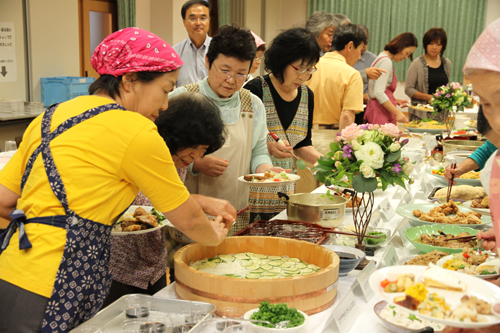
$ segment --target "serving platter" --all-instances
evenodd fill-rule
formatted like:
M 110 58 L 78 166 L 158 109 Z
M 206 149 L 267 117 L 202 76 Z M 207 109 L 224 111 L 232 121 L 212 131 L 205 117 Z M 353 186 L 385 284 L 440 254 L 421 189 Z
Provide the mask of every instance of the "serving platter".
M 120 223 L 114 225 L 112 230 L 111 235 L 115 236 L 135 235 L 147 233 L 155 231 L 167 226 L 174 227 L 167 219 L 161 221 L 157 227 L 142 230 L 134 231 L 122 231 Z M 129 213 L 134 213 L 136 209 L 140 207 L 144 209 L 148 214 L 154 208 L 151 206 L 147 206 L 131 205 L 124 214 Z M 121 218 L 120 216 L 117 223 L 121 222 Z
M 461 253 L 463 248 L 452 248 L 435 246 L 421 243 L 417 242 L 416 239 L 419 239 L 421 234 L 438 234 L 440 230 L 446 234 L 456 235 L 462 232 L 467 232 L 471 235 L 476 235 L 480 230 L 465 227 L 461 227 L 454 225 L 441 225 L 436 225 L 420 226 L 406 229 L 405 235 L 412 245 L 419 250 L 424 254 L 436 250 L 450 254 L 453 253 Z
M 482 186 L 481 181 L 480 179 L 470 179 L 454 178 L 454 181 L 455 179 L 457 185 L 465 185 L 478 186 Z M 434 170 L 438 170 L 438 168 L 434 168 L 430 167 L 426 169 L 426 173 L 430 175 L 435 177 L 440 180 L 440 182 L 447 185 L 447 181 L 446 181 L 445 177 L 437 174 L 433 174 L 432 171 Z
M 478 275 L 469 275 L 482 279 L 487 279 L 496 278 L 500 277 L 500 273 L 498 273 L 500 268 L 500 264 L 496 265 L 495 266 L 495 270 L 498 274 Z M 453 258 L 453 254 L 448 256 L 444 257 L 437 261 L 436 266 L 443 268 L 443 265 L 449 260 Z M 489 257 L 486 261 L 486 262 L 497 259 L 495 258 L 497 257 L 493 257 L 489 256 Z M 483 252 L 485 253 L 492 254 L 490 253 L 492 252 L 488 251 Z
M 399 126 L 410 132 L 417 133 L 421 133 L 438 134 L 442 133 L 447 129 L 439 129 L 423 128 L 407 127 L 403 125 L 401 125 Z
M 287 174 L 287 176 L 291 179 L 287 180 L 279 181 L 260 182 L 256 182 L 248 181 L 244 180 L 244 176 L 242 176 L 238 177 L 238 181 L 251 185 L 258 186 L 276 186 L 287 185 L 292 183 L 300 179 L 300 176 L 295 174 Z M 249 175 L 254 176 L 264 176 L 264 173 L 257 173 L 253 174 L 249 174 Z
M 394 266 L 382 268 L 370 274 L 369 284 L 372 289 L 387 302 L 403 309 L 408 312 L 425 319 L 438 323 L 454 327 L 469 328 L 479 328 L 493 325 L 500 324 L 500 316 L 490 315 L 481 315 L 485 322 L 471 322 L 437 318 L 419 313 L 417 310 L 414 311 L 394 303 L 394 298 L 398 297 L 405 296 L 405 292 L 389 293 L 385 293 L 380 283 L 386 279 L 392 281 L 396 280 L 399 275 L 406 274 L 414 274 L 415 278 L 415 282 L 421 282 L 421 278 L 423 274 L 428 267 L 424 266 Z M 462 281 L 467 286 L 466 290 L 462 292 L 430 287 L 426 287 L 429 293 L 435 293 L 443 298 L 453 311 L 460 303 L 461 298 L 466 295 L 470 296 L 474 296 L 487 302 L 492 305 L 500 303 L 500 288 L 492 283 L 464 274 L 448 270 L 447 272 Z
M 490 208 L 477 208 L 471 207 L 472 201 L 468 201 L 463 203 L 463 205 L 467 207 L 473 211 L 483 215 L 491 216 L 491 213 Z
M 442 205 L 441 203 L 421 203 L 417 204 L 410 204 L 404 205 L 397 207 L 396 212 L 398 215 L 408 218 L 409 222 L 412 227 L 427 225 L 452 225 L 460 227 L 465 227 L 482 230 L 484 226 L 492 223 L 491 216 L 484 216 L 484 215 L 480 218 L 482 222 L 481 224 L 446 224 L 424 221 L 420 220 L 418 217 L 414 216 L 412 212 L 417 209 L 418 209 L 426 213 L 430 212 L 431 209 L 438 207 Z M 472 212 L 472 210 L 466 207 L 462 206 L 458 206 L 460 212 L 466 213 L 468 212 Z M 456 214 L 451 214 L 447 217 L 455 217 Z
M 417 332 L 421 330 L 422 329 L 414 329 L 403 326 L 389 321 L 381 316 L 381 314 L 382 310 L 389 304 L 385 301 L 379 301 L 374 307 L 374 312 L 389 330 L 394 333 L 402 333 Z M 434 332 L 440 332 L 443 330 L 438 330 L 434 329 Z M 438 325 L 436 326 L 444 328 L 444 325 Z

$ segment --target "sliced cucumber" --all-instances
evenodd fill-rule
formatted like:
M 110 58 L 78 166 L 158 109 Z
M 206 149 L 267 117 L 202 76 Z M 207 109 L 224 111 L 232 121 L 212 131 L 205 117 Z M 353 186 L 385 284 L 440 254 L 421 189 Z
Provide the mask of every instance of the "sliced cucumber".
M 277 274 L 269 272 L 264 272 L 260 274 L 262 275 L 260 276 L 274 276 Z
M 251 261 L 244 260 L 240 262 L 240 264 L 242 267 L 246 267 L 254 265 L 255 264 Z
M 219 255 L 219 258 L 223 260 L 224 261 L 229 262 L 233 262 L 235 259 L 236 258 L 232 255 Z
M 284 263 L 280 261 L 271 261 L 267 263 L 270 265 L 273 266 L 277 267 L 275 266 L 280 266 Z
M 279 260 L 283 258 L 279 256 L 278 256 L 268 256 L 269 259 L 274 260 Z
M 215 258 L 213 258 L 209 259 L 209 262 L 220 263 L 223 261 L 219 258 L 217 257 Z
M 286 261 L 288 262 L 284 262 L 281 266 L 283 268 L 287 268 L 294 267 L 295 265 L 295 263 L 294 262 Z
M 273 279 L 276 277 L 272 276 L 261 276 L 260 279 Z
M 204 263 L 210 261 L 207 259 L 203 259 L 198 262 Z
M 254 264 L 255 265 L 247 266 L 246 269 L 249 270 L 255 270 L 260 268 L 260 265 Z
M 281 268 L 277 267 L 276 267 L 274 268 L 273 268 L 267 271 L 271 273 L 275 273 L 277 274 L 282 272 Z
M 250 273 L 251 274 L 247 274 L 245 277 L 245 278 L 250 279 L 257 279 L 261 278 L 260 274 L 256 274 Z
M 293 273 L 298 272 L 300 271 L 296 268 L 283 268 L 284 271 Z
M 314 273 L 314 270 L 306 268 L 307 269 L 303 269 L 300 271 L 302 275 L 306 275 L 309 274 Z
M 267 255 L 259 254 L 255 254 L 256 257 L 260 259 L 264 259 L 269 257 Z
M 312 269 L 316 271 L 321 270 L 321 267 L 318 266 L 313 264 L 309 264 L 308 266 L 307 264 L 307 268 Z
M 307 267 L 307 265 L 302 263 L 296 263 L 294 267 L 301 269 L 303 269 Z
M 260 267 L 265 270 L 270 270 L 274 267 L 273 266 L 266 264 L 262 265 Z
M 246 255 L 251 258 L 257 257 L 257 255 L 253 253 L 249 252 L 247 252 Z
M 252 270 L 252 273 L 260 273 L 267 272 L 261 268 L 257 268 L 259 269 Z
M 217 263 L 213 262 L 206 262 L 203 264 L 204 268 L 215 268 L 217 265 Z
M 299 263 L 300 261 L 300 259 L 296 258 L 289 258 L 288 261 L 295 262 L 295 263 Z
M 241 260 L 246 260 L 251 259 L 246 255 L 248 254 L 242 253 L 237 253 L 239 254 L 235 254 L 234 257 Z

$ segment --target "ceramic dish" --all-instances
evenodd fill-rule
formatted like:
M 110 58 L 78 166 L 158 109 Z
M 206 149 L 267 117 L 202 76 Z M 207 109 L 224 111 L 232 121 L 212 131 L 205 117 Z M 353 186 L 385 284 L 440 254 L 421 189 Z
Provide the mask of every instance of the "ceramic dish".
M 457 183 L 457 185 L 465 185 L 478 186 L 482 186 L 481 181 L 480 179 L 468 179 L 456 178 L 454 179 Z M 426 173 L 437 178 L 442 183 L 446 185 L 447 185 L 447 181 L 446 181 L 445 177 L 437 174 L 433 174 L 431 170 L 438 170 L 438 168 L 434 168 L 430 167 L 426 169 Z
M 442 203 L 423 203 L 421 204 L 412 204 L 404 205 L 397 207 L 396 212 L 398 215 L 408 218 L 409 223 L 413 227 L 427 225 L 440 225 L 438 226 L 451 225 L 461 227 L 465 227 L 482 230 L 485 225 L 489 225 L 493 222 L 490 216 L 482 216 L 481 218 L 482 224 L 443 224 L 432 222 L 423 221 L 412 214 L 414 210 L 418 209 L 426 213 L 430 212 L 431 208 L 439 207 Z M 472 212 L 472 210 L 466 207 L 458 206 L 460 212 L 466 213 L 468 212 Z M 447 217 L 454 217 L 456 214 L 451 214 Z
M 278 186 L 292 183 L 300 179 L 300 176 L 293 174 L 288 174 L 289 180 L 278 181 L 262 182 L 253 182 L 244 180 L 243 176 L 238 177 L 238 180 L 244 183 L 257 186 Z M 259 176 L 264 176 L 264 173 L 258 173 L 254 174 L 250 174 L 250 175 Z
M 464 124 L 469 127 L 472 128 L 476 128 L 477 126 L 477 121 L 466 121 Z
M 409 328 L 389 321 L 381 316 L 381 314 L 382 310 L 389 304 L 385 301 L 379 301 L 374 307 L 374 311 L 375 313 L 378 317 L 391 332 L 396 333 L 404 333 L 415 332 L 421 330 L 421 328 L 416 329 Z M 437 326 L 435 327 L 440 327 L 444 328 L 444 325 L 434 324 Z M 434 329 L 434 332 L 440 332 L 443 330 L 438 330 Z M 408 315 L 410 315 L 409 312 Z
M 160 229 L 166 226 L 169 226 L 174 227 L 166 218 L 165 220 L 161 221 L 157 227 L 152 228 L 143 230 L 135 231 L 123 231 L 121 230 L 121 226 L 119 225 L 114 226 L 111 233 L 113 235 L 118 235 L 122 236 L 134 234 L 134 235 L 138 234 L 142 234 L 152 232 Z M 138 207 L 141 207 L 149 213 L 153 208 L 152 206 L 143 206 L 131 205 L 126 211 L 124 214 L 127 213 L 131 213 L 133 214 Z M 121 216 L 118 221 L 119 223 L 121 219 Z
M 399 260 L 399 265 L 404 265 L 409 261 L 417 257 L 419 255 L 412 255 L 410 256 L 404 257 Z
M 496 264 L 498 265 L 495 265 L 495 270 L 498 274 L 478 275 L 473 275 L 467 274 L 481 279 L 485 279 L 498 278 L 500 275 L 500 273 L 498 273 L 500 268 L 500 264 Z M 442 267 L 448 260 L 452 259 L 453 255 L 449 255 L 440 259 L 436 264 L 437 266 Z M 486 264 L 489 261 L 493 260 L 497 257 L 489 257 L 490 260 L 486 260 Z M 485 253 L 492 253 L 489 251 L 485 251 Z M 461 273 L 466 274 L 466 273 L 461 272 Z
M 355 269 L 361 261 L 365 258 L 366 254 L 362 251 L 358 249 L 352 247 L 339 245 L 321 245 L 330 250 L 335 252 L 340 258 L 339 269 L 339 276 L 343 277 L 348 275 L 348 273 Z
M 468 201 L 463 203 L 464 206 L 467 207 L 471 210 L 480 214 L 488 216 L 491 216 L 491 213 L 490 208 L 475 208 L 471 207 L 472 202 L 470 201 Z
M 415 282 L 420 282 L 422 275 L 428 267 L 424 266 L 393 266 L 380 269 L 371 274 L 369 280 L 370 287 L 380 296 L 386 301 L 411 313 L 421 318 L 440 324 L 463 328 L 477 328 L 490 326 L 500 323 L 500 316 L 490 315 L 481 315 L 485 322 L 470 322 L 447 319 L 442 319 L 422 314 L 400 306 L 394 303 L 394 298 L 404 296 L 404 292 L 394 293 L 385 293 L 379 282 L 387 279 L 391 281 L 396 280 L 399 275 L 404 274 L 415 274 Z M 500 288 L 492 283 L 464 274 L 447 270 L 447 272 L 462 281 L 467 287 L 466 291 L 461 292 L 431 287 L 426 287 L 429 293 L 436 293 L 443 298 L 453 311 L 460 303 L 461 298 L 465 295 L 475 296 L 487 302 L 492 305 L 500 303 Z
M 454 253 L 461 253 L 463 248 L 449 248 L 429 245 L 420 243 L 415 241 L 415 239 L 419 239 L 421 234 L 439 234 L 438 230 L 440 230 L 446 234 L 458 235 L 461 232 L 469 232 L 470 235 L 475 235 L 480 231 L 475 229 L 456 226 L 456 225 L 429 225 L 425 226 L 421 226 L 406 229 L 405 234 L 409 241 L 413 245 L 424 254 L 436 250 L 444 252 L 449 254 Z
M 271 328 L 263 327 L 258 325 L 252 324 L 252 328 L 253 327 L 259 332 L 266 333 L 264 332 L 281 333 L 287 333 L 304 332 L 303 328 L 305 328 L 308 322 L 309 318 L 309 316 L 305 313 L 299 310 L 296 311 L 298 311 L 303 315 L 305 320 L 304 321 L 300 326 L 289 328 Z M 250 319 L 250 317 L 253 313 L 258 311 L 260 309 L 256 308 L 250 310 L 245 313 L 243 318 L 246 319 Z
M 408 127 L 401 125 L 399 126 L 403 128 L 405 128 L 403 129 L 410 131 L 408 132 L 421 133 L 438 134 L 442 133 L 447 129 L 439 129 L 421 128 Z

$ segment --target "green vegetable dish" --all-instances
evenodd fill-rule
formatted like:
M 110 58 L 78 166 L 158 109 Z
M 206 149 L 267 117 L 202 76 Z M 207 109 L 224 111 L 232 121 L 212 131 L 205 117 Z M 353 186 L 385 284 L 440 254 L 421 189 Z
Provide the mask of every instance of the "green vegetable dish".
M 289 321 L 288 328 L 296 327 L 302 325 L 305 320 L 304 316 L 295 308 L 289 308 L 286 303 L 280 303 L 271 305 L 266 299 L 259 307 L 259 310 L 251 315 L 250 319 L 257 320 L 268 321 L 275 325 L 276 324 L 283 321 Z M 275 327 L 265 323 L 254 323 L 254 324 L 266 327 L 273 328 Z
M 375 231 L 373 232 L 369 232 L 365 235 L 374 236 L 376 236 L 381 237 L 377 239 L 373 238 L 365 238 L 366 240 L 366 244 L 372 245 L 376 245 L 385 242 L 387 236 L 382 232 Z
M 291 277 L 315 273 L 323 268 L 316 265 L 306 263 L 297 258 L 292 258 L 285 256 L 277 256 L 258 254 L 247 252 L 248 253 L 226 254 L 221 254 L 215 257 L 196 261 L 192 261 L 188 264 L 191 268 L 211 274 L 236 278 L 257 279 L 271 279 Z

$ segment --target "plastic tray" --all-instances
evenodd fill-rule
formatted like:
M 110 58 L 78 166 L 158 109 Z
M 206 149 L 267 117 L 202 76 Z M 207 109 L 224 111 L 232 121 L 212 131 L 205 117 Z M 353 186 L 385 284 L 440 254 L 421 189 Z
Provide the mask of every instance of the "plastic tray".
M 46 107 L 56 103 L 63 102 L 82 95 L 89 95 L 88 90 L 90 86 L 96 79 L 92 77 L 76 77 L 64 76 L 62 77 L 46 77 L 40 79 L 41 85 L 42 101 Z
M 121 325 L 123 321 L 131 318 L 127 318 L 124 312 L 125 305 L 124 302 L 125 296 L 124 296 L 100 311 L 92 318 L 83 324 L 91 324 L 104 326 L 104 333 L 121 329 Z M 154 297 L 151 306 L 153 308 L 157 308 L 164 312 L 180 314 L 189 309 L 190 306 L 195 304 L 205 306 L 207 315 L 188 332 L 196 333 L 202 331 L 200 323 L 212 316 L 216 309 L 215 305 L 209 303 L 189 301 L 158 297 Z
M 320 232 L 322 235 L 315 244 L 320 245 L 324 244 L 329 238 L 330 233 L 325 232 L 326 229 L 331 231 L 335 229 L 334 227 L 330 228 L 327 228 L 315 223 L 299 221 L 285 220 L 276 219 L 276 220 L 267 221 L 265 220 L 259 220 L 252 223 L 243 229 L 233 235 L 234 236 L 251 236 L 252 234 L 251 229 L 256 226 L 260 225 L 264 225 L 270 222 L 275 222 L 278 224 L 283 225 L 287 224 L 289 225 L 298 224 L 306 226 L 313 229 L 309 231 Z M 274 235 L 268 235 L 271 236 L 276 236 Z M 294 238 L 298 239 L 299 237 Z M 296 233 L 299 234 L 299 232 Z

